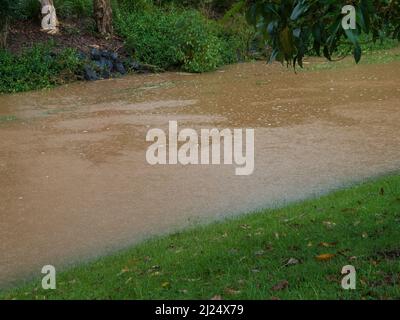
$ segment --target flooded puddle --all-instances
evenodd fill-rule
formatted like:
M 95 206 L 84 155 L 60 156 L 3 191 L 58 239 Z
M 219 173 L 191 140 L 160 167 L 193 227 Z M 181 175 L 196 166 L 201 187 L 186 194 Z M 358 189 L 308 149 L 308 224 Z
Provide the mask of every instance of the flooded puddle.
M 8 285 L 19 279 L 39 274 L 43 265 L 50 264 L 60 267 L 126 247 L 148 237 L 193 224 L 314 196 L 337 187 L 400 168 L 400 64 L 360 66 L 334 71 L 308 72 L 297 74 L 278 65 L 271 66 L 258 62 L 230 66 L 213 73 L 198 75 L 174 73 L 128 77 L 92 83 L 78 83 L 51 90 L 0 97 L 0 287 Z M 150 166 L 144 157 L 149 143 L 144 140 L 150 128 L 167 128 L 169 120 L 176 120 L 181 128 L 255 128 L 255 170 L 252 176 L 234 176 L 234 166 Z

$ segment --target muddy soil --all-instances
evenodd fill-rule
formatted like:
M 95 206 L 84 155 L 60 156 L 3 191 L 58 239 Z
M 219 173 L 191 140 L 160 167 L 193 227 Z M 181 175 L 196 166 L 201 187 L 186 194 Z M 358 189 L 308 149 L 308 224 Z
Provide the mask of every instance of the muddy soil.
M 51 264 L 59 268 L 126 247 L 148 237 L 194 224 L 314 196 L 374 176 L 400 169 L 400 63 L 356 66 L 338 70 L 295 73 L 278 65 L 269 66 L 262 62 L 229 66 L 217 72 L 199 75 L 174 73 L 134 76 L 92 83 L 78 83 L 51 90 L 0 97 L 0 288 L 32 276 L 39 276 L 42 265 Z M 148 146 L 145 137 L 150 128 L 167 128 L 169 120 L 177 120 L 180 127 L 201 128 L 255 128 L 255 170 L 252 176 L 234 176 L 234 166 L 150 166 L 144 157 Z

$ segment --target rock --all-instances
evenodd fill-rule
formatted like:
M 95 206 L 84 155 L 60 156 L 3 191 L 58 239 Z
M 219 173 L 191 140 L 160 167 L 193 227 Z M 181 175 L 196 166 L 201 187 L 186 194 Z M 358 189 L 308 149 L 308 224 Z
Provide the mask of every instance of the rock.
M 94 61 L 95 65 L 101 70 L 106 70 L 111 71 L 113 68 L 113 62 L 110 60 L 105 59 L 107 58 L 101 57 L 101 59 L 96 61 Z
M 101 52 L 100 50 L 101 57 L 108 59 L 111 59 L 111 52 L 110 52 L 106 50 L 102 50 Z
M 134 71 L 139 71 L 141 70 L 141 66 L 140 63 L 139 63 L 136 61 L 132 61 L 129 63 L 129 67 Z
M 90 54 L 91 54 L 91 58 L 94 60 L 100 60 L 102 55 L 101 56 L 101 52 L 100 50 L 96 48 L 92 48 Z
M 110 60 L 111 58 L 114 62 L 119 61 L 119 58 L 118 53 L 114 52 L 113 51 L 110 55 Z
M 119 62 L 115 64 L 115 71 L 121 74 L 121 75 L 125 75 L 127 73 L 125 68 L 123 64 L 120 62 Z
M 128 73 L 128 71 L 133 71 L 139 73 L 157 72 L 161 70 L 155 66 L 143 64 L 128 58 L 120 58 L 117 52 L 100 49 L 97 45 L 90 48 L 90 53 L 86 56 L 82 51 L 78 55 L 82 61 L 86 61 L 89 63 L 84 66 L 84 79 L 91 81 L 97 80 L 102 78 L 105 79 L 111 78 L 117 74 L 124 75 Z
M 110 71 L 112 70 L 114 66 L 113 61 L 107 58 L 102 58 L 101 60 L 104 66 L 104 68 Z
M 84 79 L 88 81 L 94 81 L 99 79 L 99 76 L 98 76 L 96 71 L 89 65 L 85 65 L 84 68 Z

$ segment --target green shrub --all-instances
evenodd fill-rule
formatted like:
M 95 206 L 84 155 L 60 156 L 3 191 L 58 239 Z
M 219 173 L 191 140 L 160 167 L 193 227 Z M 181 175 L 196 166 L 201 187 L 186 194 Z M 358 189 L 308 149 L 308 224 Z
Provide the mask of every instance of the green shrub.
M 18 55 L 14 55 L 6 51 L 0 51 L 0 93 L 11 93 L 51 87 L 55 85 L 70 81 L 75 79 L 78 72 L 80 69 L 81 63 L 74 49 L 68 49 L 56 54 L 52 51 L 52 45 L 47 44 L 34 47 Z
M 204 13 L 208 13 L 212 16 L 221 16 L 234 5 L 239 2 L 243 2 L 243 0 L 154 0 L 152 1 L 164 6 L 173 5 L 182 7 L 187 8 L 194 8 L 202 10 Z
M 154 8 L 152 10 L 129 13 L 118 13 L 116 20 L 116 29 L 126 40 L 127 48 L 134 52 L 135 58 L 142 62 L 155 65 L 165 69 L 178 68 L 191 72 L 201 72 L 210 71 L 225 63 L 232 63 L 238 60 L 238 50 L 244 53 L 246 45 L 242 38 L 227 29 L 223 25 L 207 19 L 197 11 L 193 10 L 162 9 Z
M 92 15 L 93 9 L 93 0 L 54 0 L 54 5 L 56 9 L 58 16 L 62 18 L 77 17 L 88 17 Z M 34 19 L 38 19 L 40 16 L 40 2 L 37 0 L 15 0 L 12 5 L 15 18 L 19 20 Z
M 128 13 L 143 11 L 149 10 L 153 8 L 153 0 L 133 0 L 135 1 L 129 0 L 115 0 L 114 4 L 114 8 L 117 8 L 124 12 L 130 12 Z
M 215 31 L 218 35 L 219 38 L 223 39 L 224 52 L 223 59 L 224 64 L 236 63 L 239 60 L 245 60 L 248 56 L 250 46 L 251 42 L 255 40 L 255 33 L 254 28 L 248 25 L 246 21 L 245 16 L 241 14 L 236 14 L 236 15 L 229 17 L 224 18 L 216 23 Z
M 55 0 L 54 3 L 57 13 L 61 17 L 88 17 L 92 16 L 93 10 L 93 0 Z
M 12 5 L 13 12 L 13 16 L 17 19 L 21 20 L 32 19 L 38 19 L 40 12 L 40 2 L 37 0 L 16 0 Z

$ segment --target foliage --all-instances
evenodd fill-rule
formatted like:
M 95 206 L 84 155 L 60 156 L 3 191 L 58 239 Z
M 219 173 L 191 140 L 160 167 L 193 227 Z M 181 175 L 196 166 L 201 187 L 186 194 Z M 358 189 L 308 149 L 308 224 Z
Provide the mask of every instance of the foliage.
M 115 2 L 115 7 L 119 9 L 120 11 L 125 12 L 130 12 L 128 13 L 143 11 L 150 10 L 155 7 L 153 5 L 153 0 L 134 0 L 136 1 L 128 0 L 119 0 Z
M 12 14 L 15 19 L 23 20 L 30 19 L 36 19 L 39 17 L 40 11 L 40 2 L 37 0 L 17 0 L 13 2 L 12 8 L 13 10 L 13 14 Z
M 9 15 L 10 14 L 11 6 L 11 0 L 2 0 L 0 3 L 0 18 L 3 18 Z
M 252 0 L 248 2 L 247 19 L 268 42 L 273 49 L 270 60 L 284 61 L 302 66 L 302 61 L 305 54 L 313 48 L 319 55 L 321 51 L 326 58 L 330 59 L 344 39 L 352 44 L 355 61 L 360 62 L 362 51 L 359 39 L 361 34 L 371 34 L 374 41 L 384 36 L 384 30 L 389 35 L 400 40 L 400 5 L 398 0 L 359 0 L 355 1 L 357 17 L 357 30 L 343 30 L 342 25 L 342 8 L 349 3 L 344 0 L 339 1 L 334 0 Z
M 162 6 L 174 5 L 179 6 L 186 8 L 193 8 L 201 10 L 204 13 L 209 13 L 210 16 L 220 16 L 222 15 L 238 2 L 245 2 L 242 0 L 154 0 L 153 2 L 161 5 Z
M 371 53 L 376 51 L 392 49 L 398 46 L 399 42 L 398 40 L 387 37 L 386 36 L 374 41 L 371 35 L 362 34 L 359 38 L 359 41 L 362 48 L 363 55 L 366 53 Z M 340 44 L 339 43 L 336 53 L 338 56 L 342 56 L 347 55 L 352 53 L 353 47 L 350 42 L 344 42 Z
M 93 7 L 93 0 L 54 0 L 54 5 L 57 11 L 57 15 L 62 18 L 77 17 L 88 17 L 92 15 Z M 40 2 L 37 0 L 15 0 L 12 5 L 14 18 L 20 20 L 33 19 L 37 19 L 40 15 Z
M 54 6 L 55 5 L 57 12 L 57 14 L 61 17 L 69 17 L 73 16 L 78 17 L 88 17 L 92 15 L 93 9 L 93 0 L 55 0 Z
M 193 10 L 162 9 L 154 8 L 150 10 L 124 14 L 120 12 L 117 16 L 116 22 L 118 32 L 127 39 L 127 45 L 141 62 L 156 65 L 165 69 L 178 68 L 191 72 L 201 72 L 213 70 L 223 64 L 238 61 L 237 50 L 244 51 L 245 43 L 241 37 L 236 37 L 234 33 L 216 22 L 208 20 L 197 11 Z
M 246 21 L 245 16 L 239 13 L 233 14 L 225 15 L 221 20 L 215 23 L 215 31 L 219 38 L 223 39 L 224 55 L 223 56 L 224 64 L 228 64 L 246 60 L 249 54 L 249 50 L 252 42 L 255 38 L 255 33 L 253 29 Z
M 0 3 L 0 30 L 4 29 L 3 28 L 7 23 L 8 19 L 11 14 L 12 10 L 11 9 L 11 0 L 2 0 Z
M 0 51 L 0 93 L 11 93 L 51 87 L 58 84 L 73 80 L 80 69 L 81 63 L 76 53 L 73 49 L 67 49 L 57 54 L 53 52 L 53 47 L 50 43 L 46 45 L 38 45 L 18 55 L 14 55 L 6 51 Z

